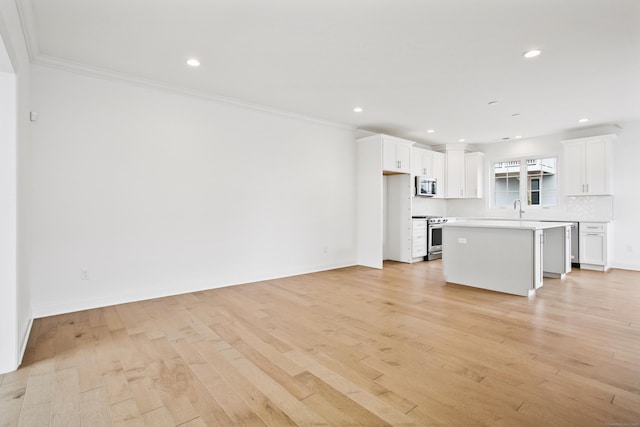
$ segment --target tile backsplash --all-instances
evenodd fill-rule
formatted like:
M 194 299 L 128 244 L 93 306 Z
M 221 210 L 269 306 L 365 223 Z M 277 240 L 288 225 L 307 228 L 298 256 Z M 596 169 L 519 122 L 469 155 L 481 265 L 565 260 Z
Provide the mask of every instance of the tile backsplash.
M 567 198 L 567 213 L 569 217 L 579 220 L 613 220 L 613 196 L 573 196 Z

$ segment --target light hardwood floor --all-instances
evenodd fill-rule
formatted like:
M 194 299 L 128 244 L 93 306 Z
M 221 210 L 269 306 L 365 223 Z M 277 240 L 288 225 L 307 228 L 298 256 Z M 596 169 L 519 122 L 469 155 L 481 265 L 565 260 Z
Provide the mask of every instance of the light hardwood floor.
M 387 262 L 383 271 L 355 267 L 36 319 L 21 369 L 0 377 L 0 426 L 66 426 L 146 425 L 150 426 L 303 425 L 583 426 L 640 425 L 640 272 L 616 270 L 605 273 L 575 270 L 564 280 L 547 280 L 534 298 L 519 297 L 444 283 L 439 261 L 411 265 Z

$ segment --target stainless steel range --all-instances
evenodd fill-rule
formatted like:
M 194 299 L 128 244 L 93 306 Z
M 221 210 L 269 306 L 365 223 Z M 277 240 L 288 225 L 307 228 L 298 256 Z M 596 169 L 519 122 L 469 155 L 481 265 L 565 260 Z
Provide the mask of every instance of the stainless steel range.
M 436 216 L 427 216 L 427 253 L 426 260 L 442 259 L 442 225 L 447 222 L 447 218 Z

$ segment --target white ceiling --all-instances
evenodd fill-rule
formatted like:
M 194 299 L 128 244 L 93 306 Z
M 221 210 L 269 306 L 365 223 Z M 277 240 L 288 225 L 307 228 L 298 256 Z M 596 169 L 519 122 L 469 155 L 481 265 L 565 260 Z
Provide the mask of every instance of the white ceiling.
M 640 119 L 640 0 L 168 0 L 19 0 L 33 61 L 53 60 L 79 64 L 218 96 L 434 144 L 454 143 L 463 137 L 467 143 L 495 142 L 505 137 L 545 135 L 582 126 L 576 120 L 589 117 L 589 125 L 608 124 Z M 543 49 L 541 57 L 524 59 L 522 53 L 531 48 Z M 203 63 L 199 69 L 186 67 L 185 60 L 194 55 Z M 352 112 L 357 105 L 365 110 L 361 113 Z M 498 105 L 486 104 L 495 99 Z

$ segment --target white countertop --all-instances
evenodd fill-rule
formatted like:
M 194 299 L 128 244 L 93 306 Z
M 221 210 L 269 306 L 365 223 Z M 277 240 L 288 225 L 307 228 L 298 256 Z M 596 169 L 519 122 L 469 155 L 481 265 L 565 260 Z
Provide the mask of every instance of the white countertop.
M 540 230 L 573 225 L 569 222 L 532 221 L 530 220 L 492 220 L 470 219 L 458 219 L 442 224 L 446 227 L 462 227 L 485 228 L 498 228 L 519 229 Z
M 520 221 L 537 222 L 541 221 L 544 222 L 548 221 L 555 222 L 577 222 L 600 223 L 610 223 L 614 220 L 610 219 L 600 218 L 585 219 L 565 218 L 553 218 L 555 217 L 543 218 L 527 217 L 521 220 L 511 217 L 500 217 L 496 216 L 492 217 L 490 216 L 488 217 L 447 217 L 450 221 L 457 220 L 484 220 L 507 221 Z

